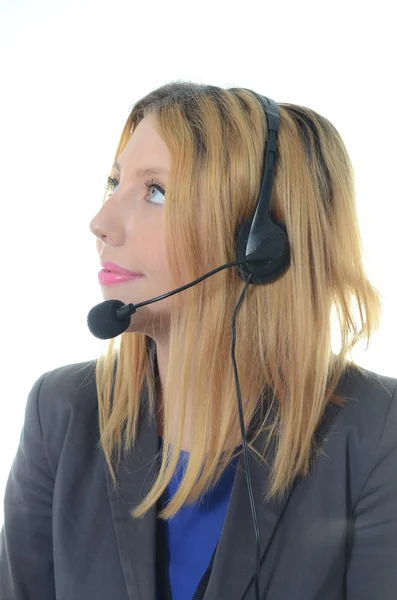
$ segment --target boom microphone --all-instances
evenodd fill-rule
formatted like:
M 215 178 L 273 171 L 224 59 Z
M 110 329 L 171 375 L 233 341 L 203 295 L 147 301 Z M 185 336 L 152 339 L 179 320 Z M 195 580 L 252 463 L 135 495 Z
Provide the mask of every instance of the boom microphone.
M 113 299 L 105 301 L 93 307 L 88 313 L 87 322 L 90 332 L 96 337 L 100 339 L 109 339 L 117 336 L 124 332 L 129 327 L 131 320 L 131 316 L 135 313 L 137 308 L 156 302 L 190 287 L 221 270 L 225 268 L 237 265 L 247 261 L 247 259 L 231 263 L 227 263 L 209 272 L 190 283 L 165 294 L 137 304 L 125 304 L 119 300 Z
M 130 318 L 120 320 L 118 316 L 118 309 L 126 305 L 121 301 L 113 299 L 114 300 L 105 301 L 93 307 L 88 314 L 87 321 L 90 332 L 96 337 L 100 339 L 109 339 L 117 336 L 124 332 L 128 327 L 130 322 Z

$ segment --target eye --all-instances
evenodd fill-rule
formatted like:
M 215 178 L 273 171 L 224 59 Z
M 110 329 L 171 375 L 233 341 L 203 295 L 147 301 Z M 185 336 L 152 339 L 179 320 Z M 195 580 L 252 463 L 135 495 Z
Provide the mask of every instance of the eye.
M 111 193 L 114 193 L 115 189 L 114 189 L 117 184 L 118 186 L 119 182 L 117 180 L 108 176 L 107 179 L 106 189 Z
M 162 195 L 164 201 L 165 190 L 160 183 L 154 180 L 149 180 L 144 183 L 146 189 L 150 192 L 150 190 L 154 190 L 154 194 L 149 193 L 149 198 L 144 201 L 148 203 L 159 206 L 163 206 L 164 202 L 157 202 L 156 197 L 159 201 L 158 194 Z M 106 188 L 109 194 L 113 194 L 116 188 L 119 184 L 118 180 L 109 176 L 108 175 L 107 180 Z
M 160 183 L 154 180 L 150 180 L 145 182 L 145 186 L 148 191 L 152 189 L 156 192 L 160 193 L 163 197 L 164 200 L 165 191 L 164 189 L 160 184 Z M 158 203 L 153 201 L 153 199 L 156 199 L 157 193 L 153 195 L 149 193 L 149 200 L 145 201 L 150 204 L 154 204 L 158 206 L 161 206 L 165 203 L 161 202 L 159 205 Z

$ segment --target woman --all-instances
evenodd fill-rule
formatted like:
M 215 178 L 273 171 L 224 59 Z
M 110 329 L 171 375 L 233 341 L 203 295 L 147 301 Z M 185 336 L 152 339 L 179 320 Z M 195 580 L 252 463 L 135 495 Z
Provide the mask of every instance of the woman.
M 230 357 L 232 316 L 243 285 L 234 268 L 227 268 L 178 294 L 139 308 L 126 331 L 108 344 L 99 360 L 64 366 L 40 376 L 30 392 L 22 435 L 5 490 L 5 518 L 0 540 L 0 597 L 8 600 L 91 599 L 139 600 L 204 598 L 208 600 L 255 600 L 256 541 L 243 458 L 233 365 Z M 380 324 L 381 298 L 364 273 L 351 161 L 339 134 L 329 121 L 309 108 L 280 103 L 277 157 L 270 209 L 273 217 L 286 225 L 291 246 L 291 265 L 282 277 L 266 285 L 251 285 L 237 315 L 236 359 L 249 449 L 249 467 L 261 541 L 260 598 L 271 600 L 392 600 L 397 591 L 397 379 L 364 370 L 346 357 L 359 341 L 370 338 Z M 258 198 L 267 125 L 259 100 L 250 91 L 179 82 L 160 87 L 135 104 L 122 131 L 103 204 L 90 225 L 104 270 L 98 275 L 104 298 L 135 304 L 176 289 L 234 258 L 237 224 L 252 216 Z M 340 351 L 331 352 L 332 312 L 336 307 L 340 329 Z M 165 568 L 159 551 L 168 552 Z

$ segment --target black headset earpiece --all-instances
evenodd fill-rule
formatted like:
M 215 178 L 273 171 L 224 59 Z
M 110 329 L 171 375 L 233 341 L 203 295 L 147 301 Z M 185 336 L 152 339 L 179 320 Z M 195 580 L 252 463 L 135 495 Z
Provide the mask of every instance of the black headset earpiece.
M 284 224 L 279 221 L 275 223 L 270 220 L 260 238 L 255 245 L 256 250 L 247 254 L 248 243 L 251 235 L 251 243 L 253 238 L 252 233 L 252 220 L 246 220 L 238 228 L 236 234 L 236 260 L 242 260 L 249 257 L 250 262 L 241 264 L 236 267 L 238 274 L 241 279 L 250 283 L 258 285 L 268 283 L 275 280 L 285 272 L 290 263 L 289 241 Z
M 240 224 L 237 228 L 235 237 L 236 253 L 236 260 L 249 259 L 249 262 L 237 266 L 238 276 L 243 280 L 255 285 L 268 283 L 275 280 L 285 272 L 290 264 L 290 246 L 286 227 L 284 223 L 270 216 L 270 204 L 276 160 L 277 144 L 277 137 L 279 126 L 279 112 L 278 105 L 274 101 L 251 90 L 247 90 L 259 100 L 264 111 L 267 121 L 268 139 L 265 145 L 262 171 L 260 192 L 254 216 Z

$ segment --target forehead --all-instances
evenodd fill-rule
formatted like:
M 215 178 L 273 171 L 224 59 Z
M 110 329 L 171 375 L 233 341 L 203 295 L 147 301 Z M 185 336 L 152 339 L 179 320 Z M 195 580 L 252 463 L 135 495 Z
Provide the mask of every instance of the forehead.
M 170 168 L 170 154 L 167 146 L 155 128 L 153 120 L 146 116 L 138 125 L 132 134 L 124 149 L 120 154 L 117 161 L 121 168 L 127 168 L 129 163 L 135 162 L 136 167 L 143 166 L 137 163 L 142 163 L 148 160 L 152 163 L 160 167 L 166 168 Z

